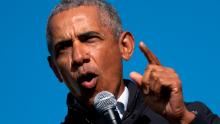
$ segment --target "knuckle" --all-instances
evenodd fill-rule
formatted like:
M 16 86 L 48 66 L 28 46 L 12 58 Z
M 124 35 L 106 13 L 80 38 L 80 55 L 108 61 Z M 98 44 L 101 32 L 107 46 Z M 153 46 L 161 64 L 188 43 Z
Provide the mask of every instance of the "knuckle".
M 178 80 L 177 80 L 173 82 L 175 86 L 179 89 L 182 87 L 180 86 L 182 86 L 180 81 Z
M 166 81 L 162 78 L 158 78 L 158 83 L 164 83 Z
M 175 74 L 178 79 L 179 79 L 179 76 L 176 72 Z
M 151 73 L 152 77 L 156 77 L 154 78 L 158 77 L 158 76 L 157 72 L 153 71 Z
M 173 73 L 175 74 L 169 74 L 168 77 L 172 79 L 179 79 L 177 74 Z
M 166 67 L 166 71 L 167 70 L 170 72 L 176 73 L 174 69 L 169 67 Z
M 151 72 L 151 76 L 154 77 L 159 77 L 159 72 L 158 72 L 154 70 L 152 71 Z
M 147 70 L 151 70 L 155 67 L 154 66 L 153 64 L 150 64 L 147 66 Z
M 153 64 L 149 64 L 148 67 L 151 69 L 160 69 L 161 67 L 164 68 L 161 66 Z

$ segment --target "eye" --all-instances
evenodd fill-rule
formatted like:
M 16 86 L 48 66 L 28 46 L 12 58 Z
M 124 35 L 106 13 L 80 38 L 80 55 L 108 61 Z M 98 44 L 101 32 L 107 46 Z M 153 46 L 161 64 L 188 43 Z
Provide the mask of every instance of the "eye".
M 80 41 L 81 39 L 81 42 L 89 43 L 92 43 L 97 41 L 101 39 L 100 38 L 99 36 L 84 36 L 86 37 L 81 37 Z
M 103 40 L 103 38 L 102 34 L 101 34 L 97 32 L 91 31 L 89 31 L 78 35 L 78 39 L 82 42 L 87 43 L 91 43 L 96 42 L 102 40 Z
M 97 41 L 101 39 L 97 36 L 91 36 L 91 37 L 87 39 L 87 42 L 91 43 Z
M 57 57 L 61 54 L 65 52 L 68 48 L 72 47 L 72 41 L 70 40 L 66 40 L 68 41 L 63 41 L 59 42 L 56 46 L 55 44 L 55 54 Z

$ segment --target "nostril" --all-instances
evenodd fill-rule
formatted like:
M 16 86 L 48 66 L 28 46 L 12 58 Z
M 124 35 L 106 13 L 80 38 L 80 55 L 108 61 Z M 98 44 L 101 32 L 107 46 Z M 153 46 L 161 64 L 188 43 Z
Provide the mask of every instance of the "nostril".
M 84 64 L 82 63 L 84 62 L 74 61 L 72 62 L 72 66 L 75 70 L 76 69 Z
M 90 59 L 88 58 L 84 58 L 86 59 L 77 60 L 79 61 L 73 60 L 72 62 L 72 66 L 75 70 L 76 69 L 86 63 L 89 63 L 90 61 Z
M 89 63 L 90 61 L 90 59 L 89 58 L 85 58 L 83 61 L 83 63 Z

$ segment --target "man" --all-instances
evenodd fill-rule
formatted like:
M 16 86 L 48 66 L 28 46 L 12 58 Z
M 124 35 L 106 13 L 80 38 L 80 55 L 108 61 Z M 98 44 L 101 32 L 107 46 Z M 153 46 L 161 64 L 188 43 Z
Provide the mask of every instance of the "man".
M 102 0 L 62 0 L 53 11 L 48 21 L 47 34 L 48 44 L 48 48 L 51 55 L 48 59 L 50 65 L 59 80 L 64 83 L 69 88 L 71 92 L 68 96 L 67 100 L 68 106 L 68 114 L 66 117 L 64 124 L 77 124 L 104 123 L 102 119 L 93 108 L 93 103 L 95 95 L 102 91 L 109 91 L 116 97 L 117 101 L 121 101 L 123 104 L 125 112 L 119 112 L 120 115 L 124 124 L 145 124 L 150 123 L 155 124 L 160 123 L 164 124 L 171 123 L 179 123 L 183 124 L 194 123 L 220 123 L 219 118 L 215 115 L 206 107 L 200 103 L 184 103 L 182 93 L 181 82 L 174 70 L 170 68 L 163 67 L 158 60 L 142 42 L 140 42 L 140 48 L 150 63 L 145 71 L 144 75 L 134 72 L 129 75 L 136 84 L 129 80 L 123 80 L 122 73 L 122 60 L 129 60 L 134 50 L 134 40 L 131 33 L 123 31 L 119 17 L 111 5 Z

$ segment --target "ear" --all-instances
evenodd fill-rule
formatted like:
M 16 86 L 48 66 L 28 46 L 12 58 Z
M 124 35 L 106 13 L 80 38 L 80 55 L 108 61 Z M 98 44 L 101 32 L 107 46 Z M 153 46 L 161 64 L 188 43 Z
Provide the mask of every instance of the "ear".
M 132 55 L 132 54 L 134 50 L 134 40 L 133 35 L 129 32 L 123 32 L 120 36 L 119 43 L 121 54 L 123 59 L 128 60 L 129 60 Z
M 59 72 L 57 67 L 54 62 L 53 58 L 50 56 L 49 55 L 47 59 L 50 66 L 56 76 L 60 82 L 63 82 L 62 76 L 61 76 L 60 72 Z

